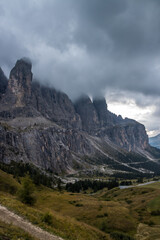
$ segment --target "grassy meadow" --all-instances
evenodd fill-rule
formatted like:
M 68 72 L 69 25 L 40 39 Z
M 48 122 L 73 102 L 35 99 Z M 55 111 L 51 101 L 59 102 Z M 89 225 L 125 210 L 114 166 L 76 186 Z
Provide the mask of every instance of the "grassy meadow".
M 160 239 L 160 187 L 160 182 L 144 186 L 124 189 L 115 188 L 111 190 L 104 189 L 95 193 L 72 193 L 62 190 L 60 191 L 41 186 L 36 187 L 34 194 L 36 201 L 33 206 L 30 206 L 22 203 L 17 196 L 17 191 L 20 187 L 20 183 L 10 175 L 0 170 L 0 203 L 27 219 L 33 223 L 50 232 L 69 240 L 95 240 L 113 240 L 121 240 L 141 240 Z M 50 221 L 46 220 L 49 214 Z

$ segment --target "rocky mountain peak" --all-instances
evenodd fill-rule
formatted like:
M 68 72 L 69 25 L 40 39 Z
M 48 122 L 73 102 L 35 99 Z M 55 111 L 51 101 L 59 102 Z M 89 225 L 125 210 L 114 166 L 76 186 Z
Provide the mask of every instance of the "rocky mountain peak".
M 100 97 L 102 98 L 96 98 L 93 100 L 93 104 L 96 110 L 100 123 L 101 126 L 103 126 L 107 124 L 108 120 L 108 114 L 106 101 L 104 97 Z
M 97 128 L 99 127 L 99 122 L 97 113 L 93 103 L 90 98 L 86 95 L 83 95 L 76 101 L 75 106 L 76 111 L 80 116 L 81 117 L 83 130 L 84 130 L 90 133 L 95 133 Z
M 22 76 L 23 74 L 23 81 L 27 80 L 24 78 L 27 77 L 29 74 L 31 77 L 31 81 L 32 79 L 32 75 L 31 71 L 32 65 L 30 61 L 30 60 L 27 59 L 27 58 L 23 58 L 19 60 L 18 59 L 14 67 L 11 71 L 10 74 L 10 78 L 14 77 L 13 76 L 18 80 L 21 74 Z
M 43 86 L 36 82 L 32 81 L 31 62 L 27 59 L 19 59 L 11 71 L 9 80 L 6 79 L 2 70 L 0 68 L 0 161 L 8 163 L 12 160 L 30 162 L 43 168 L 52 170 L 59 173 L 66 172 L 71 173 L 78 169 L 85 169 L 86 166 L 91 167 L 89 161 L 84 160 L 90 158 L 95 164 L 105 163 L 108 169 L 108 164 L 111 164 L 111 169 L 118 166 L 119 170 L 129 171 L 133 170 L 134 166 L 130 166 L 132 151 L 135 154 L 141 154 L 137 161 L 140 159 L 139 171 L 141 172 L 143 167 L 145 168 L 145 162 L 142 166 L 141 155 L 148 161 L 151 153 L 151 159 L 155 151 L 159 159 L 160 153 L 151 149 L 148 143 L 148 138 L 144 126 L 136 121 L 129 119 L 125 119 L 110 112 L 107 108 L 105 97 L 97 98 L 91 100 L 88 96 L 84 95 L 77 100 L 74 105 L 66 94 L 48 86 Z M 125 162 L 125 166 L 127 161 L 127 168 L 123 167 Z M 1 86 L 5 86 L 3 92 Z M 155 164 L 155 169 L 159 166 Z
M 12 98 L 14 106 L 17 107 L 22 107 L 28 104 L 29 101 L 31 96 L 31 91 L 32 75 L 31 68 L 32 66 L 28 59 L 21 59 L 17 61 L 16 64 L 12 70 L 11 69 L 8 85 L 8 91 Z
M 97 97 L 93 99 L 93 104 L 98 107 L 100 108 L 104 108 L 102 109 L 107 110 L 107 106 L 106 99 L 103 97 Z

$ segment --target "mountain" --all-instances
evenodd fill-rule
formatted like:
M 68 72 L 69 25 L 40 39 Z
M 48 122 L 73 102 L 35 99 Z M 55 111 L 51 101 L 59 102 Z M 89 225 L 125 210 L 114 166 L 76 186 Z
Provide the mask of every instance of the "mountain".
M 158 134 L 158 135 L 154 137 L 150 137 L 149 140 L 150 145 L 152 146 L 160 149 L 160 134 Z
M 158 160 L 160 156 L 160 151 L 150 146 L 148 142 L 148 137 L 144 126 L 134 120 L 115 115 L 108 110 L 106 102 L 104 98 L 97 98 L 92 100 L 87 96 L 83 94 L 74 104 L 66 94 L 49 87 L 44 86 L 32 79 L 33 75 L 31 71 L 32 65 L 27 59 L 19 59 L 15 65 L 10 74 L 9 80 L 6 80 L 2 71 L 0 75 L 0 92 L 1 96 L 0 103 L 0 161 L 9 164 L 12 160 L 18 162 L 22 161 L 31 163 L 45 170 L 59 174 L 128 174 L 132 173 L 137 174 L 148 174 L 159 173 L 160 166 Z

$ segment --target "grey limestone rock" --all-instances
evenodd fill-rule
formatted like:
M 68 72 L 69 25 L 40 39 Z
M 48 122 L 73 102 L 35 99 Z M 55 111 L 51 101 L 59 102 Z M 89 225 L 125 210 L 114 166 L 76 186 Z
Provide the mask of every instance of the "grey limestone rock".
M 22 59 L 17 61 L 16 65 L 11 71 L 9 80 L 6 79 L 0 68 L 0 161 L 7 163 L 13 160 L 18 161 L 30 162 L 46 170 L 49 169 L 56 173 L 72 173 L 78 170 L 91 169 L 97 168 L 101 163 L 110 164 L 111 168 L 117 168 L 117 164 L 124 168 L 123 161 L 130 162 L 131 160 L 128 156 L 129 153 L 142 154 L 146 161 L 153 157 L 153 152 L 148 143 L 148 137 L 143 125 L 131 119 L 125 119 L 112 113 L 107 109 L 107 105 L 104 98 L 97 98 L 92 100 L 87 96 L 83 96 L 73 103 L 66 94 L 49 87 L 40 85 L 37 81 L 32 81 L 31 63 L 26 59 Z M 127 169 L 133 170 L 133 166 L 127 165 Z M 156 156 L 160 156 L 156 151 Z M 138 169 L 133 171 L 143 171 Z

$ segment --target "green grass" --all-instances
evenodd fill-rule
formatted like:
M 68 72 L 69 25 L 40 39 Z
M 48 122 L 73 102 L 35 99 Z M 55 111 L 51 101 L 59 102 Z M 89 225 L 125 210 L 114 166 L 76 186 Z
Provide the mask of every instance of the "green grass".
M 16 239 L 23 240 L 35 240 L 37 239 L 33 237 L 28 234 L 21 229 L 10 224 L 7 224 L 1 221 L 0 222 L 0 240 L 18 240 Z
M 17 181 L 18 180 L 14 179 L 12 175 L 6 173 L 1 170 L 0 171 L 0 191 L 8 192 L 12 194 L 15 194 L 18 189 L 20 185 Z
M 154 182 L 156 183 L 152 183 L 144 186 L 140 186 L 143 188 L 149 188 L 156 189 L 160 189 L 160 182 Z
M 148 206 L 151 212 L 152 211 L 160 210 L 160 194 L 159 196 L 155 198 L 149 202 Z
M 50 232 L 69 240 L 73 240 L 77 239 L 82 240 L 96 240 L 107 239 L 105 240 L 114 239 L 109 236 L 115 236 L 118 234 L 125 237 L 125 233 L 131 237 L 136 237 L 137 232 L 141 230 L 141 237 L 143 234 L 143 227 L 145 228 L 144 233 L 148 227 L 149 234 L 154 233 L 158 235 L 160 240 L 160 234 L 156 225 L 160 225 L 160 216 L 153 216 L 152 211 L 157 210 L 160 205 L 160 183 L 155 183 L 147 186 L 125 189 L 121 190 L 117 188 L 110 190 L 105 189 L 100 191 L 95 194 L 71 193 L 64 191 L 53 190 L 43 186 L 36 187 L 35 196 L 36 200 L 34 206 L 25 205 L 18 200 L 17 195 L 5 190 L 4 185 L 7 184 L 14 187 L 18 190 L 20 185 L 12 176 L 0 171 L 0 180 L 2 181 L 0 185 L 0 203 L 15 211 L 15 212 L 29 220 L 33 223 Z M 44 220 L 49 214 L 50 220 L 48 221 Z
M 90 239 L 88 240 L 97 239 L 109 239 L 106 234 L 95 228 L 82 222 L 80 222 L 73 218 L 69 216 L 65 216 L 57 211 L 55 211 L 51 208 L 48 206 L 48 200 L 46 201 L 46 198 L 43 203 L 47 207 L 42 207 L 38 203 L 33 207 L 24 205 L 24 204 L 20 202 L 17 198 L 5 193 L 0 194 L 0 202 L 1 204 L 6 206 L 10 209 L 15 211 L 18 214 L 25 217 L 33 223 L 50 232 L 60 236 L 66 239 L 70 239 L 73 240 L 77 238 L 81 240 L 84 239 Z M 49 212 L 52 217 L 52 222 L 54 222 L 50 225 L 49 225 L 43 221 L 44 212 L 45 213 Z M 38 193 L 40 194 L 40 192 L 44 190 L 42 190 Z M 53 201 L 53 197 L 51 200 Z M 44 202 L 46 202 L 46 205 Z

